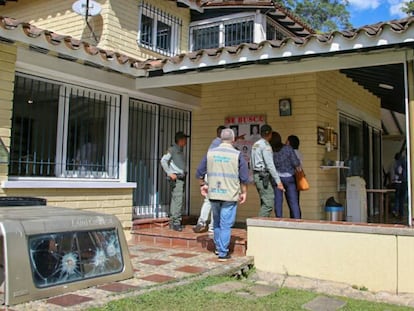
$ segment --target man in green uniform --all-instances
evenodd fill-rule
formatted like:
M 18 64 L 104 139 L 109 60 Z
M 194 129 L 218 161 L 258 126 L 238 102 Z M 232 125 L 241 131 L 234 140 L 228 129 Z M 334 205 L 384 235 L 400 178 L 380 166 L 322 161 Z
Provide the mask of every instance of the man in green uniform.
M 273 152 L 269 143 L 272 136 L 272 127 L 266 124 L 261 127 L 260 132 L 262 138 L 260 139 L 253 145 L 251 155 L 251 165 L 254 175 L 253 175 L 255 184 L 259 194 L 261 202 L 261 206 L 259 214 L 260 217 L 270 217 L 270 214 L 273 209 L 274 201 L 274 190 L 272 184 L 272 178 L 280 190 L 284 191 L 284 188 L 274 164 L 273 159 Z
M 168 177 L 170 182 L 171 188 L 170 218 L 170 228 L 176 231 L 182 231 L 182 227 L 181 223 L 182 219 L 182 211 L 184 200 L 185 183 L 187 171 L 187 164 L 183 150 L 187 143 L 187 138 L 190 137 L 182 132 L 177 132 L 175 135 L 175 142 L 162 157 L 161 161 L 161 165 Z

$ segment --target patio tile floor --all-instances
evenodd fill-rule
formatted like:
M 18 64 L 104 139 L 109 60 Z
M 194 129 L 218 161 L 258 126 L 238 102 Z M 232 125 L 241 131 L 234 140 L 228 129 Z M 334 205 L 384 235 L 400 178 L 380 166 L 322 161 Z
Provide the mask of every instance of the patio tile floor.
M 175 246 L 163 247 L 139 243 L 130 242 L 129 245 L 130 256 L 134 272 L 134 277 L 123 281 L 111 283 L 67 293 L 60 296 L 50 298 L 12 306 L 6 310 L 24 311 L 22 310 L 32 311 L 84 310 L 91 307 L 99 306 L 114 300 L 133 295 L 137 295 L 155 286 L 173 286 L 177 282 L 189 282 L 191 278 L 200 275 L 221 274 L 244 266 L 252 263 L 252 259 L 244 256 L 233 256 L 233 259 L 225 263 L 218 262 L 217 257 L 211 252 L 197 248 L 192 249 Z

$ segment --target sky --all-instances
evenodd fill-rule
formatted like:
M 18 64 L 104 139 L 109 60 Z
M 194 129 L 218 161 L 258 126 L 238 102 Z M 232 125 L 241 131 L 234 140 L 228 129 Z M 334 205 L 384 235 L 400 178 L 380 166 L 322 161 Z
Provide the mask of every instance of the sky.
M 363 26 L 369 24 L 373 24 L 382 21 L 386 21 L 394 19 L 398 19 L 407 15 L 401 11 L 401 7 L 406 0 L 349 0 L 349 9 L 351 17 L 351 23 L 354 27 L 358 27 Z

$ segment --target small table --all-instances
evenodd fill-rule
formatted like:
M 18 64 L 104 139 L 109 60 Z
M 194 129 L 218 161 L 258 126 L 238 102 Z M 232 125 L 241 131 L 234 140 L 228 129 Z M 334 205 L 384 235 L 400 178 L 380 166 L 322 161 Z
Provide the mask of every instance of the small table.
M 397 190 L 393 189 L 366 189 L 367 195 L 368 193 L 379 194 L 380 196 L 380 203 L 379 214 L 380 222 L 385 218 L 385 224 L 386 223 L 388 223 L 389 205 L 389 194 L 393 193 Z M 384 202 L 385 204 L 385 213 L 384 212 Z M 384 218 L 384 213 L 385 215 L 385 217 Z

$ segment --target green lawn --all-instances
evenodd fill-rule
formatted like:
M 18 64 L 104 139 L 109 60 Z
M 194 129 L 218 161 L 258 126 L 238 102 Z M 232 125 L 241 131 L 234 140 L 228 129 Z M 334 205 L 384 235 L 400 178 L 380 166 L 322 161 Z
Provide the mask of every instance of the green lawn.
M 206 310 L 210 311 L 217 310 L 275 310 L 279 311 L 290 310 L 302 310 L 301 306 L 319 295 L 317 293 L 284 288 L 273 294 L 266 297 L 254 299 L 243 298 L 233 293 L 229 294 L 220 294 L 204 291 L 203 288 L 210 285 L 228 281 L 234 279 L 227 277 L 210 277 L 184 286 L 180 286 L 169 289 L 154 291 L 134 297 L 111 302 L 106 307 L 89 309 L 89 311 L 98 311 L 108 310 L 113 311 L 152 310 L 175 310 L 190 311 Z M 391 311 L 414 310 L 410 308 L 378 303 L 356 300 L 345 298 L 340 298 L 348 303 L 342 310 L 381 311 Z

